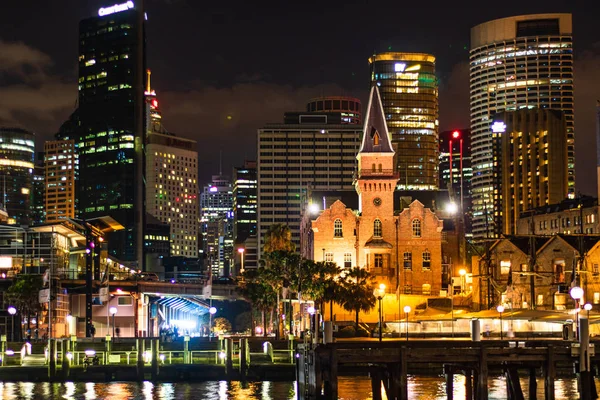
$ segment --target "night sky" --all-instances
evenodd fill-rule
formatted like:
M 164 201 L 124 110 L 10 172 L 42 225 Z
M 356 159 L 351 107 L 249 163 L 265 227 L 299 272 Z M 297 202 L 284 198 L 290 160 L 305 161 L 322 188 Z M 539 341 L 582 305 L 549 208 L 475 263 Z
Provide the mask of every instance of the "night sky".
M 233 165 L 242 165 L 244 159 L 255 159 L 256 130 L 268 122 L 281 122 L 285 111 L 303 110 L 309 98 L 321 95 L 354 95 L 365 101 L 369 85 L 368 57 L 376 51 L 428 52 L 435 55 L 440 88 L 440 130 L 469 127 L 468 47 L 470 27 L 489 20 L 521 14 L 553 12 L 573 12 L 575 59 L 575 116 L 577 189 L 586 194 L 596 194 L 595 153 L 595 104 L 600 95 L 600 4 L 594 1 L 563 1 L 443 2 L 291 1 L 265 2 L 259 1 L 145 0 L 149 18 L 147 31 L 148 67 L 152 69 L 152 85 L 158 94 L 166 128 L 175 134 L 198 140 L 201 185 L 219 171 L 219 151 L 223 152 L 223 173 L 230 175 Z M 19 126 L 35 131 L 40 138 L 38 146 L 51 137 L 75 108 L 77 97 L 78 20 L 97 14 L 97 8 L 121 1 L 81 0 L 39 1 L 2 1 L 0 16 L 0 126 Z

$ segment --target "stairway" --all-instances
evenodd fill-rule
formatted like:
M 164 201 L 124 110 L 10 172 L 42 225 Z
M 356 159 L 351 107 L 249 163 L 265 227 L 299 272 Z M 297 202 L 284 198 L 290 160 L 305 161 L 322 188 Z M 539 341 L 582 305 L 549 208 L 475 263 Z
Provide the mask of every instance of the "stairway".
M 45 366 L 46 364 L 46 360 L 44 354 L 30 354 L 32 355 L 27 355 L 22 359 L 21 364 L 23 366 Z

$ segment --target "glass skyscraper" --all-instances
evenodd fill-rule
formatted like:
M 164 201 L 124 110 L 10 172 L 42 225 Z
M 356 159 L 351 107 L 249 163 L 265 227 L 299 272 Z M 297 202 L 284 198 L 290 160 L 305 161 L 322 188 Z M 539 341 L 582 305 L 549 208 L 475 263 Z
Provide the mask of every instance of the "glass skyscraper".
M 125 230 L 110 235 L 108 242 L 110 255 L 124 261 L 138 261 L 142 260 L 143 216 L 143 174 L 144 170 L 143 149 L 146 119 L 145 80 L 145 43 L 143 10 L 138 9 L 132 1 L 98 9 L 98 16 L 82 20 L 79 25 L 79 106 L 76 112 L 78 123 L 73 132 L 79 159 L 79 172 L 76 193 L 80 218 L 87 220 L 108 215 L 124 226 Z
M 525 109 L 551 109 L 561 111 L 565 114 L 567 135 L 568 191 L 570 197 L 575 194 L 574 153 L 573 61 L 572 14 L 538 14 L 511 17 L 490 21 L 471 28 L 470 71 L 470 103 L 473 167 L 472 189 L 473 201 L 473 235 L 482 238 L 500 230 L 493 226 L 498 211 L 494 205 L 499 188 L 495 187 L 494 166 L 498 163 L 493 154 L 493 133 L 501 128 L 491 126 L 495 113 Z
M 397 171 L 400 177 L 396 188 L 403 190 L 438 190 L 439 139 L 438 134 L 438 87 L 435 75 L 435 57 L 429 54 L 388 52 L 373 55 L 369 60 L 371 72 L 371 84 L 376 83 L 379 87 L 387 124 L 396 153 Z

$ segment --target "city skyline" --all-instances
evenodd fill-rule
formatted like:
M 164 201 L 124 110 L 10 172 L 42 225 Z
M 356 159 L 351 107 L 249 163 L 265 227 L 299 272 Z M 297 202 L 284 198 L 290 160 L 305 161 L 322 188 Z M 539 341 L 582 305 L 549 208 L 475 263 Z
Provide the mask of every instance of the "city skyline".
M 153 71 L 153 84 L 161 94 L 161 102 L 166 128 L 180 136 L 211 144 L 205 148 L 224 149 L 223 172 L 230 174 L 231 168 L 245 159 L 255 159 L 256 129 L 267 123 L 280 122 L 284 111 L 303 110 L 306 100 L 319 95 L 353 95 L 364 100 L 368 87 L 368 58 L 375 51 L 408 51 L 429 52 L 436 56 L 437 76 L 440 82 L 440 130 L 468 128 L 468 63 L 469 31 L 473 26 L 493 19 L 522 14 L 548 12 L 572 12 L 575 43 L 575 102 L 577 171 L 587 170 L 595 166 L 594 139 L 595 100 L 599 91 L 600 36 L 593 31 L 593 17 L 580 6 L 565 7 L 561 2 L 534 2 L 522 5 L 508 5 L 501 11 L 478 10 L 477 15 L 467 8 L 452 10 L 434 10 L 431 15 L 417 16 L 405 26 L 384 27 L 389 18 L 377 8 L 355 6 L 332 21 L 330 17 L 335 10 L 333 3 L 322 6 L 314 16 L 307 11 L 290 17 L 285 7 L 257 7 L 253 18 L 243 21 L 246 6 L 233 4 L 229 10 L 214 6 L 203 8 L 180 1 L 167 2 L 147 1 L 148 21 L 148 65 Z M 11 21 L 0 20 L 0 43 L 3 65 L 0 75 L 0 123 L 6 126 L 17 125 L 36 132 L 38 149 L 54 133 L 74 109 L 77 94 L 76 71 L 77 41 L 74 35 L 79 20 L 92 15 L 107 2 L 93 1 L 85 5 L 74 2 L 58 12 L 49 6 L 7 5 Z M 317 21 L 328 17 L 331 24 L 322 28 L 325 34 L 342 28 L 348 33 L 325 53 L 306 43 L 316 39 L 317 34 L 299 30 L 306 18 Z M 201 152 L 199 156 L 200 185 L 218 171 L 215 152 Z M 595 194 L 595 180 L 581 177 L 577 182 L 577 190 L 587 194 Z M 370 16 L 381 18 L 381 28 L 373 30 L 360 25 L 359 20 Z M 195 17 L 206 25 L 198 32 L 189 31 L 192 27 L 183 27 Z M 37 30 L 48 26 L 56 27 L 52 35 L 32 35 Z M 289 24 L 284 39 L 271 33 Z M 431 27 L 425 29 L 419 24 L 431 17 Z M 306 68 L 304 64 L 316 60 L 315 68 Z M 271 19 L 273 23 L 270 30 L 262 26 Z M 252 55 L 245 48 L 252 39 Z M 231 138 L 241 145 L 230 148 Z M 173 22 L 178 18 L 185 18 L 178 25 Z M 410 7 L 398 11 L 411 12 Z M 296 55 L 302 49 L 302 59 Z

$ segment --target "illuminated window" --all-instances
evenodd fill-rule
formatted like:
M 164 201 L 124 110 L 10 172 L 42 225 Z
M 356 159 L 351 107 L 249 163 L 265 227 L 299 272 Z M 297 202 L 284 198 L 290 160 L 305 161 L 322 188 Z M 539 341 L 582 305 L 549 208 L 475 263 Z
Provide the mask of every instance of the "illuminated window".
M 422 255 L 423 259 L 422 269 L 425 270 L 430 270 L 431 268 L 431 253 L 427 250 L 425 251 L 424 251 Z
M 558 259 L 554 261 L 554 283 L 565 283 L 565 260 L 563 259 Z
M 352 254 L 350 253 L 344 253 L 344 267 L 347 268 L 351 268 L 352 266 Z
M 380 220 L 379 219 L 375 219 L 374 224 L 374 232 L 373 236 L 377 238 L 381 238 L 382 236 L 382 224 Z
M 506 260 L 504 261 L 500 261 L 500 269 L 501 275 L 507 275 L 510 273 L 511 265 L 511 261 L 506 261 Z
M 374 257 L 374 267 L 377 268 L 383 268 L 383 255 L 381 254 L 375 254 Z
M 333 253 L 325 253 L 325 261 L 328 262 L 333 262 Z
M 425 295 L 430 295 L 431 293 L 431 285 L 427 283 L 426 283 L 422 285 L 422 294 Z
M 336 219 L 334 223 L 334 237 L 339 238 L 343 237 L 342 223 L 341 219 Z
M 415 237 L 421 237 L 421 221 L 418 219 L 413 219 L 412 224 L 412 236 Z

